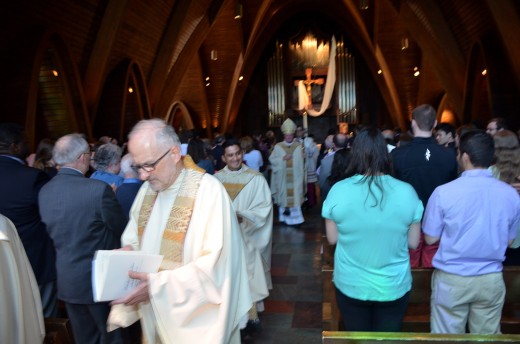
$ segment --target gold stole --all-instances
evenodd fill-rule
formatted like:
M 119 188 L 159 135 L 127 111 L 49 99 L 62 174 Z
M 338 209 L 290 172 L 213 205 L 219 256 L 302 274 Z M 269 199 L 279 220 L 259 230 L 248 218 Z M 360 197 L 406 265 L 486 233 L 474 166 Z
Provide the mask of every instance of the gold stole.
M 279 144 L 286 154 L 292 154 L 293 158 L 288 160 L 285 160 L 286 164 L 286 175 L 287 207 L 295 207 L 294 192 L 294 171 L 293 166 L 294 152 L 299 146 L 299 144 L 293 141 L 293 143 L 288 147 L 285 142 Z
M 196 197 L 201 180 L 204 174 L 204 170 L 195 165 L 190 156 L 185 156 L 183 159 L 185 169 L 180 188 L 172 206 L 167 223 L 164 230 L 160 248 L 160 254 L 164 256 L 159 270 L 168 270 L 176 268 L 182 265 L 183 259 L 183 247 L 186 234 L 191 218 Z M 155 203 L 158 193 L 148 188 L 139 213 L 138 222 L 138 234 L 140 243 Z
M 256 175 L 255 171 L 251 169 L 248 169 L 242 173 L 238 174 L 234 174 L 223 172 L 217 173 L 215 176 L 221 181 L 225 188 L 232 201 L 233 201 L 243 189 Z

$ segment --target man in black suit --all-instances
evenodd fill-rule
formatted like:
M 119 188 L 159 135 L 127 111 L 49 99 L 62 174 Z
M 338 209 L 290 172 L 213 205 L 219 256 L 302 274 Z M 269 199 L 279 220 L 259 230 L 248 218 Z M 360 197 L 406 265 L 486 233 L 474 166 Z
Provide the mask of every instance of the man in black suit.
M 43 185 L 48 182 L 49 178 L 43 171 L 26 166 L 25 159 L 28 153 L 25 137 L 21 126 L 13 123 L 0 123 L 0 188 L 1 192 L 0 203 L 0 212 L 11 220 L 16 227 L 37 281 L 41 295 L 43 312 L 45 317 L 57 317 L 55 254 L 52 243 L 46 231 L 45 224 L 41 221 L 38 204 L 38 195 Z
M 96 250 L 108 250 L 120 247 L 120 238 L 126 224 L 125 217 L 112 189 L 108 184 L 98 180 L 85 178 L 85 174 L 89 167 L 90 159 L 90 147 L 81 134 L 69 134 L 61 138 L 56 142 L 53 153 L 53 159 L 60 168 L 58 174 L 42 188 L 39 197 L 42 219 L 53 242 L 57 254 L 58 298 L 64 300 L 76 343 L 117 343 L 122 342 L 121 332 L 117 331 L 106 333 L 106 323 L 110 308 L 107 303 L 94 303 L 93 298 L 91 276 L 92 261 Z

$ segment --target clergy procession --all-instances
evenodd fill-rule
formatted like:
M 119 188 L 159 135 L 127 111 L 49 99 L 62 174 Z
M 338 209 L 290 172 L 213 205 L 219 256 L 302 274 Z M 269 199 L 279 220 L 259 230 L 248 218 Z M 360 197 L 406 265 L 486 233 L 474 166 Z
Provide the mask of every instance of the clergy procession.
M 413 342 L 432 343 L 520 343 L 520 46 L 520 1 L 414 0 L 204 0 L 120 1 L 85 0 L 79 1 L 6 1 L 0 10 L 0 61 L 3 67 L 0 95 L 0 344 L 309 344 Z
M 13 277 L 2 282 L 4 299 L 13 303 L 7 309 L 19 322 L 8 322 L 17 332 L 2 331 L 3 342 L 42 342 L 45 337 L 44 318 L 68 317 L 75 343 L 190 343 L 196 338 L 201 343 L 229 343 L 254 342 L 263 331 L 261 317 L 273 286 L 271 270 L 274 225 L 300 228 L 315 206 L 308 197 L 318 195 L 327 241 L 336 246 L 333 283 L 344 330 L 352 331 L 401 332 L 413 282 L 410 268 L 432 268 L 431 333 L 498 333 L 506 291 L 501 272 L 505 258 L 507 266 L 518 264 L 520 214 L 519 183 L 500 181 L 510 171 L 494 152 L 503 130 L 498 130 L 494 137 L 476 128 L 457 138 L 457 150 L 445 147 L 434 140 L 436 110 L 424 104 L 413 110 L 412 131 L 415 138 L 409 143 L 385 139 L 380 129 L 361 126 L 352 136 L 336 133 L 329 148 L 318 159 L 316 153 L 328 145 L 312 146 L 290 118 L 281 125 L 280 142 L 270 141 L 261 134 L 257 140 L 228 136 L 220 140 L 222 169 L 218 170 L 212 148 L 204 152 L 216 174 L 212 175 L 181 149 L 181 142 L 174 128 L 161 119 L 142 120 L 132 128 L 122 148 L 105 136 L 97 143 L 88 143 L 83 135 L 75 133 L 63 136 L 54 143 L 45 170 L 31 159 L 22 127 L 11 123 L 0 123 L 2 190 L 17 189 L 4 195 L 0 210 L 4 218 L 2 234 L 6 243 L 1 255 L 8 257 L 1 275 Z M 137 251 L 163 257 L 157 272 L 125 271 L 136 285 L 119 298 L 97 303 L 93 296 L 92 263 L 98 250 Z M 252 150 L 258 153 L 261 162 L 248 165 Z M 323 183 L 309 182 L 309 175 L 324 176 Z M 131 192 L 119 193 L 125 184 L 134 186 Z M 321 186 L 326 184 L 326 197 L 321 199 Z M 127 166 L 121 171 L 122 153 Z M 39 271 L 50 271 L 45 279 Z M 323 163 L 332 158 L 327 170 Z

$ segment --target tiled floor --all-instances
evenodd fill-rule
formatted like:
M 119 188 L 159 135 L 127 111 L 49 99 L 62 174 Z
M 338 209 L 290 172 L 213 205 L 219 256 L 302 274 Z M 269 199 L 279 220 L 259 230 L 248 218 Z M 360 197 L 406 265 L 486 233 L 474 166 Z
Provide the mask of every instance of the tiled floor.
M 321 236 L 324 230 L 323 220 L 320 215 L 320 207 L 316 206 L 304 213 L 306 222 L 298 227 L 278 224 L 276 213 L 273 231 L 272 276 L 274 288 L 270 291 L 270 295 L 265 301 L 265 311 L 260 315 L 263 331 L 251 338 L 246 339 L 242 343 L 268 343 L 299 344 L 320 343 L 322 327 L 321 322 L 322 314 L 321 253 Z

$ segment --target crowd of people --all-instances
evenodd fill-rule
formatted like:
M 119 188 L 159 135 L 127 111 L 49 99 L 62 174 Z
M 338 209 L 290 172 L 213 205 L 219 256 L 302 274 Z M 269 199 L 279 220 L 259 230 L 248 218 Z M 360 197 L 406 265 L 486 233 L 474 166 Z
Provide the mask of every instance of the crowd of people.
M 273 219 L 292 227 L 304 223 L 307 210 L 321 203 L 328 241 L 336 246 L 334 282 L 345 331 L 400 331 L 412 286 L 411 267 L 433 268 L 431 328 L 434 333 L 464 333 L 467 327 L 474 333 L 499 333 L 505 290 L 501 273 L 503 264 L 518 264 L 516 249 L 520 244 L 517 234 L 520 223 L 520 147 L 518 138 L 499 117 L 491 119 L 485 131 L 465 126 L 458 129 L 447 123 L 437 123 L 435 108 L 423 104 L 413 110 L 410 133 L 359 126 L 352 134 L 330 132 L 321 145 L 289 118 L 282 125 L 280 142 L 273 131 L 235 138 L 227 135 L 216 135 L 213 141 L 186 131 L 178 133 L 160 118 L 137 122 L 123 145 L 107 135 L 90 144 L 82 134 L 71 133 L 54 141 L 43 139 L 34 154 L 29 153 L 22 127 L 8 123 L 0 123 L 0 186 L 4 195 L 0 201 L 3 227 L 15 228 L 30 264 L 29 279 L 32 285 L 22 291 L 41 316 L 30 317 L 24 308 L 17 310 L 33 336 L 42 336 L 41 318 L 62 315 L 57 300 L 62 300 L 77 343 L 127 343 L 141 336 L 149 343 L 192 342 L 194 337 L 203 343 L 237 343 L 262 329 L 258 313 L 264 310 L 263 302 L 272 286 L 270 273 Z M 164 256 L 158 273 L 128 272 L 139 284 L 127 295 L 111 302 L 94 302 L 91 280 L 92 261 L 97 250 L 139 250 Z M 12 229 L 3 236 L 12 237 Z

